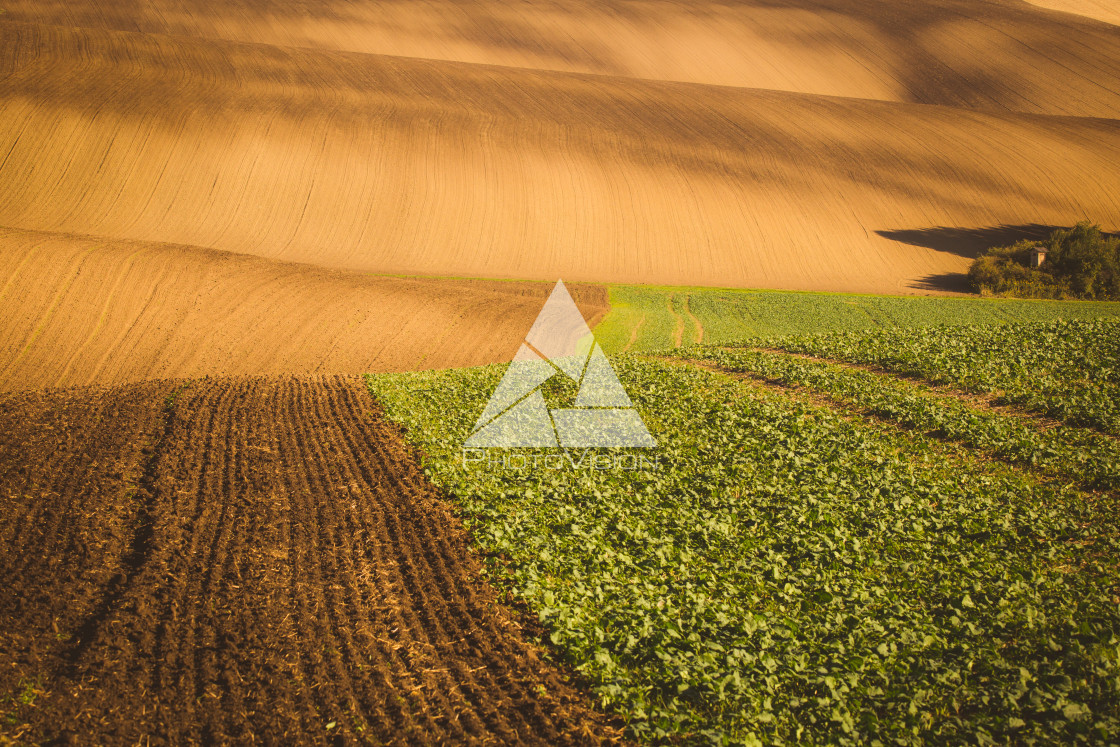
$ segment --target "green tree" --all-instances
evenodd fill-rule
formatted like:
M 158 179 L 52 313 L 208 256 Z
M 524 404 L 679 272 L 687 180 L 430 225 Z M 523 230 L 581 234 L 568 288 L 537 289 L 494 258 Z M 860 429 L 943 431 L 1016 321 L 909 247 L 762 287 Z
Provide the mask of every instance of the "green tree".
M 1120 238 L 1106 236 L 1098 226 L 1084 221 L 1070 229 L 1054 231 L 1048 243 L 1049 252 L 1046 263 L 1051 274 L 1067 280 L 1073 292 L 1079 297 L 1098 299 L 1120 299 Z

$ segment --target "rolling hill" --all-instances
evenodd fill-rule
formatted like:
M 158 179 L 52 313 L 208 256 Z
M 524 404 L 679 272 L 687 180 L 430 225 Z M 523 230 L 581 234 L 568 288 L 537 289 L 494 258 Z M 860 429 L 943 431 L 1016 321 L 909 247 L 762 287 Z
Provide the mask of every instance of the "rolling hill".
M 378 277 L 178 245 L 101 239 L 0 229 L 0 386 L 0 390 L 85 385 L 213 375 L 349 372 L 466 366 L 509 360 L 550 292 L 551 284 L 473 280 Z M 569 288 L 585 316 L 594 323 L 610 308 L 602 286 L 574 284 Z
M 956 291 L 970 258 L 984 247 L 1089 217 L 1114 230 L 1120 222 L 1120 129 L 1120 29 L 1089 18 L 1018 3 L 951 0 L 898 6 L 859 0 L 690 4 L 649 2 L 521 4 L 456 2 L 370 4 L 250 2 L 223 4 L 164 0 L 141 4 L 13 2 L 0 14 L 0 223 L 12 261 L 26 259 L 27 235 L 104 241 L 123 263 L 136 242 L 172 248 L 143 255 L 169 277 L 185 279 L 219 252 L 255 287 L 256 259 L 307 272 L 336 321 L 376 308 L 413 309 L 394 294 L 375 296 L 330 272 L 897 293 Z M 8 380 L 35 384 L 97 381 L 105 370 L 84 333 L 57 337 L 45 367 L 31 352 L 51 323 L 33 310 L 65 317 L 70 309 L 103 308 L 106 293 L 146 298 L 145 280 L 102 283 L 80 302 L 55 297 L 75 266 L 70 249 L 35 260 L 42 296 L 22 297 L 6 328 Z M 221 353 L 215 373 L 354 371 L 347 361 L 382 368 L 376 353 L 341 353 L 349 343 L 320 342 L 277 353 L 253 344 Z M 200 367 L 168 364 L 169 358 L 196 359 L 197 335 L 233 341 L 214 318 L 188 334 L 173 303 L 155 325 L 165 331 L 129 367 L 133 375 L 191 375 Z M 410 349 L 391 365 L 453 364 L 468 358 L 432 356 L 461 301 L 425 290 L 431 320 L 409 326 Z M 275 339 L 306 339 L 305 315 L 265 298 L 238 306 L 242 327 L 276 329 Z M 398 337 L 397 325 L 363 329 L 361 343 L 380 351 Z M 302 290 L 283 297 L 316 306 Z
M 805 290 L 907 295 L 954 294 L 977 252 L 1088 218 L 1120 230 L 1120 16 L 1107 0 L 230 0 L 0 0 L 0 589 L 0 743 L 618 743 L 626 737 L 758 743 L 757 733 L 782 741 L 911 740 L 1104 738 L 1116 728 L 1115 625 L 1114 516 L 1096 489 L 1114 481 L 1112 435 L 1080 432 L 984 398 L 741 344 L 759 334 L 901 326 L 904 344 L 934 322 L 1095 317 L 1099 306 L 805 294 Z M 508 361 L 561 276 L 592 326 L 611 311 L 602 343 L 634 351 L 702 343 L 738 344 L 707 359 L 624 354 L 614 363 L 667 457 L 664 470 L 512 475 L 513 463 L 468 474 L 462 442 L 500 375 L 498 367 L 415 373 Z M 1016 327 L 1017 339 L 1057 360 L 1053 402 L 1114 424 L 1108 377 L 1115 324 Z M 1044 375 L 995 330 L 961 341 L 955 327 L 934 358 L 957 370 L 976 357 L 1022 373 L 1023 393 L 1036 395 Z
M 737 0 L 733 2 L 662 0 L 551 0 L 545 3 L 522 0 L 375 0 L 371 2 L 280 0 L 153 0 L 110 3 L 12 0 L 4 4 L 9 19 L 33 23 L 463 62 L 898 101 L 1064 114 L 1115 116 L 1120 91 L 1117 46 L 1120 30 L 1074 15 L 1047 12 L 1038 6 L 1115 20 L 1115 5 L 1104 0 L 1046 0 L 1032 5 L 1018 0 L 923 0 L 919 2 L 881 2 L 877 0 Z

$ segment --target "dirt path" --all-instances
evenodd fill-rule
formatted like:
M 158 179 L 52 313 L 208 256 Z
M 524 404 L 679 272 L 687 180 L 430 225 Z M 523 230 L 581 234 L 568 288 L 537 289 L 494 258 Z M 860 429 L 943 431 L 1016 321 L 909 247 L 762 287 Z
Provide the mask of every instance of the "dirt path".
M 0 431 L 20 431 L 0 442 L 0 539 L 0 583 L 7 591 L 0 600 L 0 697 L 24 694 L 35 702 L 12 710 L 15 723 L 0 728 L 28 742 L 141 743 L 599 743 L 615 734 L 527 639 L 518 621 L 481 577 L 461 526 L 434 492 L 358 379 L 253 379 L 206 380 L 63 395 L 6 396 L 0 400 Z
M 684 312 L 690 320 L 693 326 L 693 338 L 690 342 L 698 344 L 702 343 L 705 334 L 705 330 L 701 321 L 692 311 L 690 305 L 690 295 L 684 295 L 683 308 Z
M 626 344 L 622 349 L 622 352 L 626 352 L 630 350 L 636 342 L 641 329 L 646 321 L 646 316 L 643 314 L 636 324 L 632 327 L 629 339 Z

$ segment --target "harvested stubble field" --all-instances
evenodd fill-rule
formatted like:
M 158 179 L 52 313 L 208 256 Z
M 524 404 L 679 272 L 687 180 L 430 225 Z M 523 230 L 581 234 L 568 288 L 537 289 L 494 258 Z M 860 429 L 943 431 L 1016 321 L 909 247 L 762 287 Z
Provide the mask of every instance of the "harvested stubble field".
M 113 389 L 0 395 L 0 715 L 0 740 L 89 744 L 274 743 L 596 742 L 616 736 L 528 640 L 520 621 L 482 580 L 461 526 L 450 516 L 358 379 L 251 378 L 148 383 Z

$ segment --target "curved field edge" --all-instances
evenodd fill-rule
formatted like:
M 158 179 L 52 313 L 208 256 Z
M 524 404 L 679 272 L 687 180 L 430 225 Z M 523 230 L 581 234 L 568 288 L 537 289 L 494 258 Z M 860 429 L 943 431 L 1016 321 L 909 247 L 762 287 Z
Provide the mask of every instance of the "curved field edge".
M 666 350 L 694 343 L 699 334 L 702 344 L 711 345 L 797 334 L 931 327 L 942 325 L 960 326 L 1052 321 L 1062 319 L 1120 318 L 1120 302 L 1103 302 L 874 295 L 752 289 L 627 285 L 609 285 L 610 310 L 594 330 L 597 339 L 608 353 Z M 676 334 L 681 314 L 687 322 L 685 333 L 678 342 Z M 674 314 L 674 304 L 682 308 Z
M 160 242 L 138 242 L 0 228 L 0 390 L 116 384 L 146 380 L 213 375 L 340 374 L 478 365 L 510 359 L 551 290 L 551 283 L 459 278 L 383 277 Z M 591 324 L 609 309 L 605 286 L 572 282 L 569 292 Z
M 1024 0 L 1032 5 L 1048 9 L 1092 19 L 1116 26 L 1120 26 L 1120 8 L 1108 0 Z
M 893 433 L 787 393 L 777 394 L 691 366 L 620 354 L 611 360 L 658 443 L 656 468 L 607 451 L 574 468 L 571 459 L 505 451 L 465 459 L 460 446 L 501 374 L 501 367 L 366 377 L 372 391 L 422 453 L 427 477 L 447 492 L 487 561 L 488 574 L 535 610 L 561 652 L 589 680 L 602 704 L 628 719 L 630 732 L 642 740 L 679 738 L 698 743 L 954 744 L 982 733 L 995 740 L 1087 744 L 1116 738 L 1120 731 L 1120 588 L 1115 560 L 1120 542 L 1114 503 L 942 446 L 918 433 Z
M 0 395 L 0 665 L 0 743 L 184 743 L 357 744 L 484 743 L 589 744 L 617 741 L 617 734 L 531 642 L 530 630 L 483 579 L 462 531 L 357 378 L 255 378 L 149 382 L 139 385 Z

